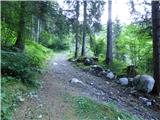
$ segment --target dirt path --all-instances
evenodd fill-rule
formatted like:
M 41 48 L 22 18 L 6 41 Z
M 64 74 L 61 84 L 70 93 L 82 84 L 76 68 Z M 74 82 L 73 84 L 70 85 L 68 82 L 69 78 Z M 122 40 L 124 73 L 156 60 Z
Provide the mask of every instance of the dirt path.
M 39 90 L 37 94 L 32 94 L 28 95 L 28 96 L 18 109 L 14 115 L 14 119 L 17 120 L 40 120 L 38 119 L 45 120 L 77 120 L 77 118 L 73 109 L 70 104 L 70 103 L 64 101 L 64 97 L 66 93 L 68 93 L 74 96 L 77 95 L 81 95 L 88 96 L 99 101 L 108 102 L 108 101 L 115 102 L 119 107 L 121 109 L 134 115 L 139 116 L 140 116 L 146 120 L 159 120 L 160 116 L 158 112 L 153 111 L 150 109 L 145 107 L 135 98 L 131 95 L 130 94 L 126 94 L 127 92 L 125 88 L 119 87 L 118 86 L 118 85 L 101 78 L 93 75 L 80 69 L 73 67 L 70 62 L 67 61 L 67 55 L 63 54 L 58 54 L 49 62 L 49 66 L 46 73 L 45 73 L 43 79 L 42 77 L 43 83 L 42 88 Z M 69 82 L 72 78 L 76 78 L 84 82 L 86 86 L 72 84 Z

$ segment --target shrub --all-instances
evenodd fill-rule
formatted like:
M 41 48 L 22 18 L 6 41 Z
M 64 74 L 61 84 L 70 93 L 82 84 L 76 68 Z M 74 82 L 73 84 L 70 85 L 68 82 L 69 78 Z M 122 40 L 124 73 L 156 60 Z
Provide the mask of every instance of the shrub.
M 34 61 L 33 61 L 32 57 L 25 53 L 12 52 L 4 51 L 2 50 L 1 54 L 2 60 L 1 64 L 2 74 L 4 76 L 10 76 L 14 77 L 19 78 L 24 82 L 30 83 L 31 81 L 34 77 L 39 71 L 39 67 L 38 67 L 36 62 Z
M 1 41 L 2 46 L 11 46 L 15 44 L 16 39 L 16 35 L 17 33 L 9 28 L 7 24 L 3 22 L 2 21 L 1 28 L 4 28 L 2 29 L 1 30 L 1 37 L 2 43 Z
M 91 49 L 94 53 L 95 56 L 99 56 L 100 54 L 104 54 L 105 48 L 105 38 L 104 37 L 100 37 L 98 38 L 94 37 L 93 40 L 93 45 Z
M 47 47 L 54 50 L 65 50 L 69 48 L 69 39 L 67 39 L 67 36 L 63 36 L 59 37 L 49 33 L 45 31 L 46 32 L 41 33 L 40 36 L 40 43 L 46 47 Z
M 10 76 L 14 77 L 19 78 L 25 83 L 29 83 L 29 84 L 33 85 L 38 82 L 34 81 L 35 77 L 41 72 L 41 68 L 43 64 L 44 61 L 51 55 L 52 51 L 46 48 L 41 45 L 35 44 L 37 43 L 27 41 L 26 48 L 25 52 L 22 53 L 10 51 L 6 51 L 2 50 L 1 55 L 2 59 L 1 63 L 2 75 L 5 76 Z

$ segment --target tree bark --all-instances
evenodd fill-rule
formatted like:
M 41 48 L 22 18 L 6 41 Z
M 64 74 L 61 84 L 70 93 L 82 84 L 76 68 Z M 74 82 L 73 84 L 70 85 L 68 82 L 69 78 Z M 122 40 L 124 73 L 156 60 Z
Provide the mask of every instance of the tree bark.
M 25 1 L 21 1 L 20 4 L 21 9 L 20 10 L 19 26 L 19 27 L 17 35 L 17 39 L 15 44 L 15 48 L 16 47 L 23 51 L 25 47 L 24 32 L 25 34 L 25 17 L 24 19 L 25 15 Z
M 108 0 L 108 16 L 107 31 L 107 44 L 106 59 L 106 64 L 108 64 L 108 65 L 112 63 L 113 59 L 112 50 L 112 20 L 111 16 L 112 12 L 112 1 L 110 0 Z
M 40 31 L 40 21 L 38 17 L 37 16 L 37 20 L 36 33 L 36 42 L 39 43 L 39 39 Z
M 152 1 L 152 19 L 153 35 L 153 63 L 154 75 L 155 83 L 152 93 L 156 95 L 159 95 L 160 93 L 160 2 L 158 1 Z
M 31 28 L 32 26 L 31 31 L 32 39 L 35 40 L 35 30 L 34 19 L 34 15 L 32 15 L 32 19 Z
M 81 56 L 84 57 L 86 54 L 86 27 L 87 23 L 86 25 L 87 21 L 86 22 L 87 18 L 86 20 L 87 16 L 87 10 L 86 12 L 87 6 L 87 1 L 84 1 L 84 14 L 83 18 L 84 16 L 83 25 L 83 35 L 82 48 Z
M 78 35 L 79 29 L 79 20 L 78 22 L 79 14 L 79 1 L 77 1 L 76 4 L 76 37 L 75 35 L 76 39 L 75 50 L 75 58 L 79 57 L 78 56 L 78 47 L 79 39 Z

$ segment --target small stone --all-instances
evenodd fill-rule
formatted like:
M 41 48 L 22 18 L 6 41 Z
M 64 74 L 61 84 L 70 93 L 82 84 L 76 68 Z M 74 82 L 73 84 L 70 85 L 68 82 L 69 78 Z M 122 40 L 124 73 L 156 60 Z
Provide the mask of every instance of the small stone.
M 42 117 L 41 113 L 38 117 L 39 119 L 42 118 Z
M 119 81 L 121 85 L 128 85 L 128 79 L 126 78 L 120 78 Z
M 106 84 L 109 84 L 108 80 L 107 82 L 106 80 Z
M 76 78 L 72 78 L 70 81 L 70 83 L 75 84 L 79 83 L 83 85 L 86 85 L 84 83 Z
M 90 83 L 90 85 L 93 85 L 93 83 Z
M 104 96 L 106 94 L 103 92 L 101 92 L 101 95 Z
M 133 82 L 134 78 L 129 78 L 127 79 L 131 82 Z
M 152 104 L 153 103 L 149 101 L 147 102 L 146 103 L 147 106 L 151 106 Z
M 100 95 L 102 94 L 98 92 L 95 94 Z
M 131 90 L 130 93 L 132 94 L 137 92 L 137 90 Z
M 153 99 L 152 102 L 155 103 L 156 103 L 156 100 Z
M 144 103 L 145 103 L 149 100 L 148 99 L 143 97 L 139 97 L 139 100 L 143 102 Z
M 20 102 L 24 102 L 25 100 L 26 99 L 21 97 L 23 96 L 19 96 L 16 98 L 18 98 Z
M 110 79 L 113 79 L 114 78 L 114 74 L 112 72 L 108 72 L 110 73 L 107 73 L 106 77 Z
M 105 97 L 102 97 L 102 100 L 105 100 Z
M 59 65 L 55 62 L 52 64 L 57 65 Z

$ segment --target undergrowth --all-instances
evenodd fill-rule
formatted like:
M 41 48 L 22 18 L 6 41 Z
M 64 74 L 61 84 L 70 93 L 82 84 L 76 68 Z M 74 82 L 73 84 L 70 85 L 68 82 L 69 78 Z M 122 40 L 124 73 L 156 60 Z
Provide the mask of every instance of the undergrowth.
M 52 51 L 51 50 L 31 41 L 26 41 L 25 51 L 21 53 L 19 52 L 14 52 L 13 50 L 9 49 L 2 49 L 1 54 L 1 69 L 2 75 L 1 82 L 2 86 L 1 93 L 1 99 L 2 103 L 1 116 L 2 120 L 12 120 L 12 116 L 15 109 L 17 105 L 21 100 L 26 92 L 37 89 L 38 88 L 40 84 L 40 80 L 39 79 L 42 72 L 42 68 L 45 66 L 44 62 L 52 55 Z

